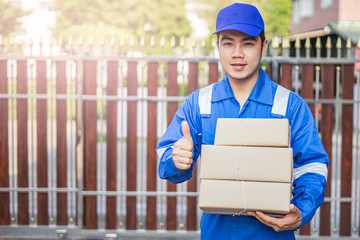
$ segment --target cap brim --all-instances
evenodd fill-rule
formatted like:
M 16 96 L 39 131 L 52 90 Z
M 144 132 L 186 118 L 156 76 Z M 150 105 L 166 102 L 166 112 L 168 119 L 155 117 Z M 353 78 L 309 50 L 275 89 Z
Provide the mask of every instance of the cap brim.
M 242 32 L 250 36 L 259 36 L 263 29 L 260 28 L 256 26 L 245 24 L 231 24 L 226 26 L 225 26 L 219 29 L 215 32 L 212 34 L 216 34 L 222 31 L 227 30 L 234 30 Z

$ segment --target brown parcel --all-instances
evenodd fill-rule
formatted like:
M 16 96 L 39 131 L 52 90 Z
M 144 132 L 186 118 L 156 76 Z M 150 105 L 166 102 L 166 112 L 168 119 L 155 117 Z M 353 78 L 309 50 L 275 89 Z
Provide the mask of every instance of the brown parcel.
M 289 212 L 291 189 L 291 183 L 285 183 L 261 182 L 240 181 L 214 180 L 202 179 L 200 182 L 200 187 L 199 206 L 202 211 L 206 213 L 225 214 L 233 214 L 241 212 L 245 208 L 244 199 L 244 193 L 245 191 L 246 211 L 257 210 L 272 214 L 286 214 Z
M 285 182 L 292 183 L 293 156 L 292 148 L 251 147 L 229 146 L 202 145 L 200 172 L 200 179 L 211 179 L 234 180 L 260 181 L 281 182 Z
M 288 119 L 250 119 L 242 118 L 244 119 L 236 118 L 219 118 L 217 121 L 216 132 L 215 137 L 215 141 L 214 145 L 235 145 L 258 146 L 281 147 L 289 147 L 290 139 L 290 129 Z

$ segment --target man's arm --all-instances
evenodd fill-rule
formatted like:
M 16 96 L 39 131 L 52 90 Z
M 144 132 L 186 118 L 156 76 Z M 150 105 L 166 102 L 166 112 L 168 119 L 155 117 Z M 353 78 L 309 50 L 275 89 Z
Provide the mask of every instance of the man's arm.
M 302 220 L 301 227 L 310 222 L 319 206 L 323 203 L 325 196 L 325 190 L 327 183 L 327 168 L 329 161 L 328 156 L 323 146 L 316 128 L 313 116 L 306 102 L 298 97 L 292 116 L 291 121 L 292 134 L 291 143 L 293 149 L 294 155 L 293 186 L 293 197 L 291 201 L 301 212 L 302 216 Z
M 273 218 L 257 211 L 249 213 L 265 224 L 271 227 L 276 231 L 280 231 L 294 229 L 301 227 L 310 222 L 317 209 L 324 202 L 326 184 L 328 157 L 324 149 L 315 126 L 312 115 L 305 101 L 293 93 L 289 105 L 293 106 L 289 111 L 289 119 L 291 127 L 291 145 L 294 153 L 293 194 L 290 207 L 290 213 L 281 218 Z
M 172 121 L 161 140 L 156 151 L 160 159 L 159 166 L 159 178 L 166 179 L 174 183 L 181 183 L 191 178 L 194 167 L 194 161 L 199 157 L 198 131 L 199 119 L 196 117 L 198 112 L 196 91 L 187 98 L 177 111 Z

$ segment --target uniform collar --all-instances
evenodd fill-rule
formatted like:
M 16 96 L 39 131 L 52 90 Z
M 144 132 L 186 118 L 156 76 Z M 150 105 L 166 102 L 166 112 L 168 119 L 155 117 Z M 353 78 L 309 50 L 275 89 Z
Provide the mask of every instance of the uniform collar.
M 215 84 L 212 99 L 211 101 L 214 102 L 221 101 L 226 99 L 233 98 L 235 97 L 230 86 L 228 78 L 228 75 L 226 75 L 223 79 L 222 81 L 218 82 L 218 84 Z
M 269 76 L 260 68 L 259 69 L 260 71 L 258 80 L 248 99 L 257 102 L 269 105 L 273 105 L 273 96 L 271 80 Z
M 254 87 L 254 88 L 249 96 L 249 100 L 269 105 L 273 105 L 273 95 L 272 91 L 271 80 L 267 74 L 260 68 L 259 67 L 260 73 L 259 71 L 259 76 L 257 82 Z M 228 75 L 226 75 L 223 80 L 219 82 L 213 92 L 212 102 L 215 102 L 231 98 L 234 98 L 234 95 L 231 89 L 228 78 Z

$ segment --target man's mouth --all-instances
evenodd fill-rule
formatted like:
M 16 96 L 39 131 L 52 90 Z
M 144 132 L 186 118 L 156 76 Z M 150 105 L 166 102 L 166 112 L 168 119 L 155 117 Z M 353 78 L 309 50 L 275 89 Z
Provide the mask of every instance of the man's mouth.
M 238 70 L 240 70 L 244 69 L 244 67 L 248 64 L 242 63 L 234 63 L 232 64 L 231 65 L 231 66 Z

